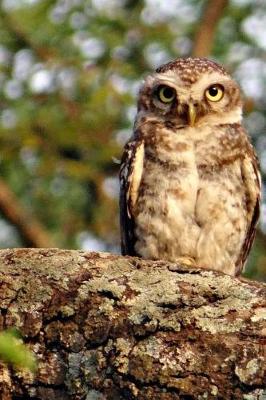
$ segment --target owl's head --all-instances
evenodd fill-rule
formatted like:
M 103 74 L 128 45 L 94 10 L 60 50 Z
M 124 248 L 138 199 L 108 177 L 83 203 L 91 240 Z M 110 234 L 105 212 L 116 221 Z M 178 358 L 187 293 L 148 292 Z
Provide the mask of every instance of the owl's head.
M 161 118 L 164 120 L 174 122 L 176 126 L 181 128 L 187 126 L 202 125 L 206 124 L 211 125 L 240 122 L 242 113 L 242 104 L 239 86 L 225 70 L 222 66 L 212 61 L 202 58 L 188 58 L 184 59 L 177 59 L 158 68 L 155 73 L 147 77 L 142 88 L 141 87 L 138 103 L 138 111 Z

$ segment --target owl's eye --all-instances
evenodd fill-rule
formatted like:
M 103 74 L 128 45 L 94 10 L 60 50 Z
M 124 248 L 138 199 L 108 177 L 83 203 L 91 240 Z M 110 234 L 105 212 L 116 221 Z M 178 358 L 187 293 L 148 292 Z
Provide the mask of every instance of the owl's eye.
M 176 95 L 176 93 L 174 89 L 170 87 L 165 85 L 162 85 L 158 87 L 157 91 L 157 95 L 160 101 L 164 103 L 170 103 L 175 99 Z
M 221 85 L 218 84 L 210 86 L 205 92 L 205 95 L 207 99 L 213 102 L 217 102 L 221 100 L 224 94 L 224 87 Z

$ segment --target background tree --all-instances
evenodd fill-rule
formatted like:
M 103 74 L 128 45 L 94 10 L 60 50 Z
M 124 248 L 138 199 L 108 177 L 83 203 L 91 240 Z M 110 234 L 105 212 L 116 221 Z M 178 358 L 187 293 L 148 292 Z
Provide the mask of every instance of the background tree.
M 158 0 L 20 0 L 2 0 L 0 8 L 0 138 L 1 153 L 0 208 L 2 215 L 0 222 L 0 247 L 29 246 L 54 246 L 72 248 L 119 251 L 118 214 L 117 200 L 118 188 L 117 175 L 122 146 L 130 134 L 135 112 L 135 99 L 142 77 L 160 64 L 176 57 L 191 55 L 210 56 L 224 64 L 240 83 L 246 97 L 246 115 L 245 122 L 259 153 L 264 179 L 266 171 L 265 103 L 266 73 L 265 53 L 266 45 L 266 7 L 263 1 L 235 0 L 198 1 L 194 0 L 172 0 L 167 2 Z M 266 224 L 265 208 L 263 205 L 260 232 L 249 263 L 248 275 L 258 279 L 266 279 L 266 266 L 265 240 Z

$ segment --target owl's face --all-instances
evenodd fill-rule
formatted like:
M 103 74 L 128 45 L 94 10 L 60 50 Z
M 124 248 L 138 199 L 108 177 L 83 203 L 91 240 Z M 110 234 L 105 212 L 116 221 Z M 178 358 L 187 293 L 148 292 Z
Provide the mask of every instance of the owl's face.
M 215 125 L 218 124 L 239 122 L 241 119 L 242 109 L 242 105 L 239 86 L 221 66 L 209 60 L 200 58 L 189 58 L 185 59 L 179 59 L 158 68 L 154 74 L 147 77 L 141 90 L 138 103 L 138 111 L 174 123 L 177 128 L 183 128 L 187 126 L 197 126 L 207 124 Z

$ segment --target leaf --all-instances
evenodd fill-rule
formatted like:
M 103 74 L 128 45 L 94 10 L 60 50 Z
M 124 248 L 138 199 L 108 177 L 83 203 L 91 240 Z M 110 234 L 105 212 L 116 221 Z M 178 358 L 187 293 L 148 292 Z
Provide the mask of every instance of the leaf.
M 21 368 L 26 369 L 34 373 L 37 369 L 37 364 L 36 359 L 34 355 L 26 346 L 23 342 L 20 335 L 19 331 L 14 329 L 10 329 L 0 333 L 0 359 L 16 368 Z

